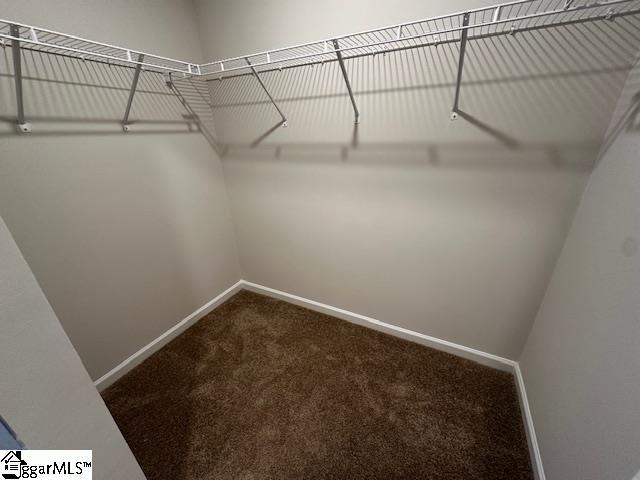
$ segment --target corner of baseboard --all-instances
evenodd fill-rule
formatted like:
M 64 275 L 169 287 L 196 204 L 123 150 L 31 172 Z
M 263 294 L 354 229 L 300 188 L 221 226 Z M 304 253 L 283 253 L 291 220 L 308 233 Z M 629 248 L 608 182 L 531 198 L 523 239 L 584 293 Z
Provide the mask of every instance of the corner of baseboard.
M 536 480 L 546 480 L 545 474 L 536 434 L 532 415 L 527 395 L 523 376 L 520 367 L 519 362 L 514 362 L 514 373 L 522 412 L 525 422 L 526 435 L 535 476 Z
M 243 288 L 254 292 L 259 293 L 279 299 L 316 311 L 330 315 L 360 325 L 370 328 L 417 343 L 472 360 L 478 363 L 505 371 L 513 372 L 515 361 L 489 353 L 417 332 L 343 309 L 278 290 L 248 281 L 242 279 L 241 283 Z
M 175 338 L 200 319 L 205 316 L 229 298 L 242 289 L 243 280 L 240 280 L 186 317 L 161 335 L 123 361 L 94 382 L 94 386 L 100 391 L 107 388 L 158 350 Z
M 241 279 L 223 292 L 188 316 L 173 327 L 132 355 L 94 382 L 95 387 L 100 391 L 104 390 L 184 331 L 240 290 L 244 289 L 276 298 L 316 311 L 334 316 L 347 321 L 361 325 L 472 360 L 482 364 L 514 373 L 526 431 L 528 443 L 536 480 L 546 480 L 521 369 L 518 362 L 448 341 L 422 334 L 372 318 L 295 295 Z
M 242 288 L 296 304 L 312 310 L 327 314 L 402 338 L 466 358 L 482 364 L 513 373 L 515 378 L 520 403 L 524 419 L 528 445 L 536 480 L 546 480 L 540 454 L 523 378 L 518 361 L 501 357 L 434 337 L 429 336 L 329 305 L 241 279 Z

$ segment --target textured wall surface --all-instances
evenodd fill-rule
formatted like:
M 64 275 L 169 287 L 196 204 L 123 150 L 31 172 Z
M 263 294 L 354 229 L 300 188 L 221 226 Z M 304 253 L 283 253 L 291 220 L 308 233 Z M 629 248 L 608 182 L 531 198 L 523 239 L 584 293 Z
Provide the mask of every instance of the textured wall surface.
M 473 41 L 468 45 L 460 105 L 466 114 L 458 121 L 450 122 L 459 46 L 449 44 L 345 61 L 362 117 L 357 130 L 340 70 L 335 62 L 263 74 L 263 78 L 289 118 L 289 128 L 273 128 L 279 117 L 252 76 L 210 82 L 218 139 L 225 147 L 223 161 L 237 234 L 244 278 L 421 332 L 511 358 L 518 358 L 542 298 L 580 196 L 634 55 L 639 28 L 637 22 L 622 18 L 612 22 L 599 22 Z M 195 1 L 205 56 L 219 58 L 326 38 L 333 35 L 480 6 L 491 2 L 330 2 L 319 9 L 311 2 L 203 1 Z
M 136 480 L 145 478 L 134 457 L 92 383 L 79 358 L 7 229 L 4 221 L 0 218 L 0 339 L 0 402 L 3 417 L 28 449 L 93 449 L 93 479 L 100 480 L 123 478 Z
M 450 44 L 346 61 L 362 118 L 357 129 L 337 63 L 264 74 L 264 79 L 289 118 L 289 129 L 275 128 L 279 116 L 250 75 L 218 82 L 177 82 L 188 109 L 167 89 L 160 75 L 143 73 L 133 109 L 134 131 L 125 137 L 119 129 L 133 71 L 23 51 L 26 111 L 36 131 L 29 137 L 14 134 L 15 106 L 10 49 L 0 50 L 0 212 L 94 380 L 240 278 L 324 302 L 413 330 L 516 359 L 538 314 L 521 359 L 549 480 L 630 478 L 638 466 L 633 447 L 640 443 L 637 412 L 638 254 L 637 71 L 630 76 L 619 104 L 619 95 L 638 51 L 639 20 L 619 17 L 613 22 L 598 22 L 473 41 L 468 45 L 461 100 L 462 119 L 450 122 L 459 47 Z M 316 40 L 338 34 L 487 5 L 494 0 L 323 2 L 236 0 L 57 1 L 54 13 L 41 0 L 4 0 L 0 16 L 196 62 Z M 135 477 L 139 472 L 111 425 L 97 425 L 116 446 L 113 476 Z M 563 249 L 569 226 L 607 130 L 605 147 Z M 6 416 L 27 442 L 34 439 L 21 432 L 40 418 L 36 407 L 22 420 Z M 207 116 L 208 135 L 200 135 L 193 113 L 209 111 L 209 94 L 214 113 Z M 61 332 L 51 334 L 60 342 L 68 371 L 76 369 Z M 71 425 L 70 443 L 82 437 L 81 425 Z M 3 323 L 19 317 L 2 305 Z M 72 388 L 87 388 L 78 369 Z M 88 409 L 101 407 L 86 389 Z M 23 397 L 12 397 L 7 411 L 19 405 Z M 223 162 L 210 148 L 223 151 Z
M 521 358 L 521 364 L 548 480 L 574 480 L 631 479 L 640 466 L 637 447 L 640 443 L 640 357 L 638 353 L 640 334 L 640 214 L 640 164 L 637 159 L 640 148 L 640 131 L 638 95 L 640 91 L 640 68 L 636 67 L 630 75 L 614 116 L 602 156 L 590 179 L 535 323 Z
M 23 51 L 25 102 L 26 115 L 35 131 L 27 136 L 14 134 L 15 110 L 11 48 L 0 49 L 0 211 L 92 377 L 96 379 L 240 279 L 238 258 L 221 163 L 204 136 L 198 132 L 192 116 L 165 85 L 162 75 L 143 71 L 132 109 L 133 131 L 125 135 L 120 128 L 131 84 L 133 70 Z M 190 1 L 59 1 L 53 11 L 47 1 L 2 1 L 2 17 L 164 55 L 200 61 L 195 15 Z M 181 93 L 191 98 L 197 97 L 198 85 L 185 83 Z

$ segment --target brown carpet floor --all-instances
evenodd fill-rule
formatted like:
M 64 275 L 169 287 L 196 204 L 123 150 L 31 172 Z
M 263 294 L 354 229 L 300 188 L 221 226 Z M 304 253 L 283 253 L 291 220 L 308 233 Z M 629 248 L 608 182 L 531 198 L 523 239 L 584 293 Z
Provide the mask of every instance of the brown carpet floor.
M 513 375 L 277 300 L 243 291 L 215 310 L 104 392 L 103 397 L 148 479 L 253 479 L 331 479 L 528 480 L 533 479 Z

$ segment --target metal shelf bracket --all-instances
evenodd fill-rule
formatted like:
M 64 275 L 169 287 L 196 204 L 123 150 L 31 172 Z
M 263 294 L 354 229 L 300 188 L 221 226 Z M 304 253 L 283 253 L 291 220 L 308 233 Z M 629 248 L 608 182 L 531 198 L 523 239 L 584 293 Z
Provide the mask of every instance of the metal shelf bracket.
M 463 14 L 462 31 L 461 29 L 460 43 L 459 58 L 457 76 L 455 94 L 451 117 L 451 120 L 457 120 L 459 117 L 459 103 L 461 83 L 463 72 L 468 32 L 468 28 L 470 16 L 468 12 Z
M 12 46 L 17 104 L 17 124 L 21 132 L 29 132 L 32 128 L 24 119 L 23 80 L 20 50 L 24 50 L 103 64 L 131 68 L 135 70 L 122 127 L 125 132 L 130 130 L 129 115 L 141 71 L 157 74 L 173 74 L 173 79 L 200 78 L 206 81 L 226 81 L 235 77 L 254 76 L 282 118 L 281 126 L 287 126 L 287 119 L 263 81 L 264 76 L 271 73 L 307 66 L 324 65 L 328 62 L 338 62 L 355 115 L 355 123 L 359 124 L 360 114 L 345 64 L 346 60 L 419 48 L 436 48 L 440 45 L 459 44 L 460 48 L 451 120 L 460 118 L 459 103 L 467 43 L 494 36 L 519 35 L 526 32 L 603 20 L 613 21 L 630 16 L 640 16 L 640 0 L 562 0 L 542 2 L 538 0 L 510 0 L 500 4 L 367 30 L 342 36 L 199 64 L 130 49 L 8 20 L 0 19 L 0 48 Z
M 30 133 L 32 130 L 31 124 L 27 123 L 25 119 L 22 82 L 22 69 L 20 43 L 15 38 L 19 38 L 19 26 L 11 24 L 10 29 L 11 36 L 14 37 L 11 42 L 14 71 L 17 111 L 17 128 L 20 133 Z
M 134 73 L 127 104 L 124 116 L 122 123 L 122 127 L 124 132 L 129 132 L 131 128 L 131 124 L 129 122 L 129 118 L 132 105 L 140 75 L 142 68 L 142 63 L 144 60 L 144 55 L 140 54 L 138 57 L 137 64 Z
M 340 48 L 339 43 L 337 39 L 332 40 L 339 64 L 348 92 L 353 107 L 355 118 L 355 124 L 360 124 L 360 115 L 354 96 L 352 89 L 344 63 L 343 57 Z M 401 30 L 399 28 L 398 33 L 398 39 L 401 34 Z
M 286 127 L 288 126 L 288 122 L 286 117 L 267 88 L 262 79 L 249 59 L 245 58 L 246 61 L 252 73 L 253 74 L 275 108 L 281 117 L 282 121 L 281 126 Z

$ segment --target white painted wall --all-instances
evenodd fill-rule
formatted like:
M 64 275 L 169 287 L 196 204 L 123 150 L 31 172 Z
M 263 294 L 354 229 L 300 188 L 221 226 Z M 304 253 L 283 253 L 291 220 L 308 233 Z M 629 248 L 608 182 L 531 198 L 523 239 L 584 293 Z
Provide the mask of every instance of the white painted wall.
M 101 399 L 69 340 L 7 229 L 4 221 L 0 218 L 0 412 L 28 449 L 93 449 L 93 478 L 97 480 L 124 478 L 135 480 L 145 478 L 134 457 Z
M 354 133 L 349 102 L 336 64 L 264 76 L 290 118 L 290 129 L 276 131 L 255 147 L 250 146 L 278 119 L 251 77 L 211 84 L 217 132 L 226 149 L 224 165 L 245 279 L 499 355 L 517 359 L 537 310 L 636 48 L 638 23 L 622 19 L 609 23 L 497 39 L 469 46 L 461 106 L 473 117 L 453 123 L 448 121 L 458 49 L 453 45 L 347 62 L 362 114 L 362 126 Z M 237 280 L 240 274 L 220 162 L 200 135 L 185 132 L 184 112 L 155 76 L 144 75 L 134 109 L 139 128 L 152 132 L 121 136 L 117 122 L 126 100 L 130 72 L 63 61 L 51 63 L 38 55 L 25 57 L 27 110 L 40 132 L 27 139 L 5 130 L 0 138 L 0 210 L 94 379 Z M 637 220 L 634 208 L 638 203 L 637 130 L 637 125 L 620 136 L 597 166 L 523 354 L 522 365 L 549 479 L 630 478 L 638 467 L 633 447 L 638 444 L 637 387 Z M 283 46 L 356 30 L 488 4 L 483 1 L 429 2 L 325 2 L 321 9 L 311 2 L 238 0 L 234 2 L 195 0 L 195 17 L 188 1 L 58 2 L 55 16 L 38 1 L 3 1 L 2 16 L 195 61 Z M 0 52 L 2 115 L 8 121 L 13 111 L 9 52 Z M 198 54 L 197 23 L 205 55 Z M 633 76 L 625 93 L 638 91 Z M 21 434 L 22 427 L 5 415 Z
M 401 0 L 395 3 L 382 0 L 358 0 L 346 2 L 338 0 L 327 0 L 320 5 L 309 1 L 281 0 L 244 0 L 229 2 L 222 0 L 194 0 L 197 13 L 204 56 L 208 61 L 217 60 L 324 39 L 335 36 L 451 13 L 498 4 L 489 0 L 455 0 L 426 2 L 419 0 Z
M 252 77 L 210 82 L 218 137 L 227 146 L 223 162 L 237 235 L 244 279 L 349 310 L 416 331 L 513 359 L 518 357 L 540 303 L 584 185 L 635 52 L 632 35 L 639 27 L 621 19 L 615 23 L 601 23 L 546 32 L 525 33 L 473 43 L 468 47 L 461 107 L 474 118 L 450 122 L 458 49 L 454 44 L 346 62 L 362 115 L 362 124 L 354 131 L 352 109 L 336 63 L 264 74 L 263 78 L 289 117 L 289 129 L 276 129 L 255 147 L 254 143 L 278 121 L 278 116 Z M 272 2 L 195 0 L 205 57 L 221 58 L 325 38 L 334 35 L 491 4 L 487 2 L 352 1 L 344 2 L 276 1 Z
M 608 147 L 591 176 L 536 320 L 520 360 L 548 480 L 574 480 L 631 479 L 640 465 L 638 450 L 640 443 L 640 355 L 640 256 L 637 251 L 640 240 L 640 163 L 637 155 L 640 150 L 640 124 L 637 116 L 640 87 L 640 66 L 636 68 L 629 77 L 611 125 Z
M 124 135 L 119 124 L 125 110 L 132 74 L 132 70 L 23 52 L 26 112 L 35 129 L 28 137 L 14 134 L 15 105 L 11 54 L 9 49 L 0 50 L 0 146 L 0 211 L 90 374 L 95 380 L 240 279 L 239 264 L 221 163 L 203 136 L 185 124 L 186 110 L 165 86 L 161 75 L 143 73 L 132 111 L 133 133 Z M 5 0 L 0 6 L 1 17 L 186 60 L 201 61 L 195 14 L 190 0 L 98 1 L 63 0 L 53 3 L 33 0 Z M 195 87 L 188 86 L 186 94 L 195 94 Z

